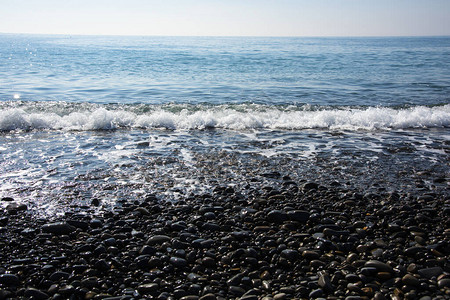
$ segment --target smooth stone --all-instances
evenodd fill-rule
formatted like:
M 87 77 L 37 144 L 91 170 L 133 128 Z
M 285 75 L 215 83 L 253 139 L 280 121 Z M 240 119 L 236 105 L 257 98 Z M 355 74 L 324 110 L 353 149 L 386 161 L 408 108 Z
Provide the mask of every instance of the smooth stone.
M 255 232 L 267 232 L 271 230 L 271 227 L 269 226 L 255 226 L 253 230 Z
M 43 232 L 50 233 L 58 235 L 67 235 L 75 231 L 75 227 L 65 222 L 58 222 L 56 223 L 52 223 L 43 225 L 41 228 Z
M 357 285 L 353 283 L 349 283 L 348 285 L 347 283 L 347 289 L 352 292 L 354 292 L 359 294 L 363 293 L 362 292 L 361 288 Z
M 7 290 L 1 289 L 0 290 L 0 298 L 1 300 L 13 298 L 13 293 Z
M 150 213 L 148 209 L 144 207 L 137 207 L 135 210 L 135 211 L 140 213 L 142 215 L 146 216 L 150 215 Z
M 306 191 L 311 190 L 317 190 L 319 188 L 319 184 L 318 184 L 314 182 L 308 182 L 304 184 L 302 188 Z
M 204 215 L 205 218 L 209 220 L 213 220 L 216 219 L 216 214 L 213 212 L 206 212 Z
M 287 212 L 287 217 L 288 215 L 289 220 L 294 221 L 301 222 L 305 222 L 309 220 L 310 214 L 309 212 L 302 210 L 292 210 Z
M 53 281 L 58 281 L 62 279 L 68 279 L 70 276 L 70 274 L 66 272 L 60 271 L 56 271 L 50 275 L 49 279 Z
M 281 256 L 292 262 L 298 259 L 300 255 L 298 251 L 296 250 L 290 249 L 286 249 L 281 252 Z
M 181 296 L 180 300 L 198 300 L 199 298 L 198 296 L 194 295 L 187 295 L 182 297 Z
M 312 291 L 309 294 L 309 298 L 313 299 L 323 297 L 324 293 L 322 289 L 316 289 Z
M 419 246 L 412 246 L 414 247 L 410 247 L 404 250 L 404 254 L 411 257 L 415 256 L 415 255 L 421 251 L 422 251 L 426 248 Z
M 288 299 L 288 298 L 287 294 L 283 293 L 277 293 L 279 294 L 275 294 L 273 298 L 275 300 L 281 300 Z
M 445 279 L 440 279 L 438 282 L 438 288 L 441 289 L 446 288 L 450 288 L 450 278 L 443 278 Z
M 156 283 L 150 283 L 146 284 L 143 284 L 138 286 L 137 289 L 139 292 L 140 293 L 145 294 L 154 292 L 158 291 L 159 287 L 160 286 Z
M 169 261 L 170 261 L 171 264 L 178 268 L 182 268 L 186 266 L 187 266 L 187 261 L 185 259 L 178 257 L 171 257 Z
M 373 298 L 373 300 L 387 300 L 387 298 L 380 292 L 376 292 Z
M 414 263 L 410 263 L 412 264 L 409 264 L 407 268 L 407 272 L 413 273 L 417 273 L 418 269 L 418 266 Z
M 257 210 L 252 208 L 243 208 L 240 212 L 239 214 L 241 218 L 248 217 L 246 216 L 252 215 L 257 212 Z
M 88 230 L 89 228 L 89 223 L 84 221 L 76 220 L 68 220 L 67 222 L 68 224 L 77 228 L 79 228 L 83 230 Z
M 244 295 L 245 291 L 244 289 L 238 286 L 230 286 L 228 290 L 232 295 L 235 295 L 239 297 L 243 295 Z
M 188 281 L 195 282 L 197 282 L 201 277 L 201 275 L 194 273 L 189 273 L 187 276 Z
M 208 222 L 204 224 L 203 223 L 202 229 L 205 230 L 215 232 L 215 231 L 219 231 L 220 229 L 220 225 L 216 224 L 217 223 Z
M 216 300 L 217 298 L 213 293 L 209 293 L 207 294 L 206 294 L 200 297 L 199 300 Z
M 443 273 L 443 269 L 440 267 L 430 267 L 432 268 L 428 268 L 420 269 L 417 271 L 420 276 L 425 278 L 430 279 L 434 277 L 437 277 Z
M 20 284 L 20 282 L 19 277 L 13 274 L 1 274 L 0 277 L 0 284 L 8 286 L 16 286 Z
M 379 272 L 385 272 L 394 273 L 393 268 L 386 264 L 377 260 L 369 260 L 363 265 L 366 267 L 372 267 L 376 268 Z
M 28 209 L 26 204 L 13 203 L 6 205 L 6 209 L 8 212 L 17 211 L 26 211 Z
M 314 268 L 324 267 L 326 264 L 326 263 L 320 260 L 313 260 L 310 262 L 310 266 Z
M 378 258 L 382 256 L 383 252 L 383 250 L 379 248 L 377 248 L 372 250 L 371 249 L 371 253 L 373 257 Z
M 241 281 L 244 276 L 244 275 L 240 273 L 238 274 L 237 274 L 232 277 L 228 280 L 227 281 L 227 285 L 230 286 L 234 286 L 239 285 Z
M 257 300 L 259 299 L 258 296 L 254 295 L 243 295 L 243 296 L 238 299 L 241 300 Z
M 49 295 L 37 289 L 33 288 L 29 288 L 25 291 L 24 296 L 30 298 L 37 300 L 44 300 L 49 298 Z
M 183 221 L 178 221 L 180 222 L 176 222 L 171 225 L 171 229 L 175 231 L 181 231 L 187 228 L 187 224 Z
M 139 253 L 142 255 L 153 255 L 155 254 L 157 250 L 153 247 L 148 245 L 144 245 L 140 250 Z
M 103 224 L 101 220 L 97 219 L 94 219 L 90 221 L 90 227 L 93 229 L 97 229 L 102 228 Z
M 402 277 L 402 282 L 407 285 L 415 286 L 419 286 L 420 283 L 418 279 L 412 275 L 411 274 L 407 274 Z
M 156 235 L 151 237 L 147 240 L 146 244 L 151 246 L 156 245 L 160 245 L 171 240 L 172 239 L 168 236 L 164 235 Z
M 312 260 L 313 259 L 317 259 L 321 256 L 320 255 L 318 252 L 310 250 L 306 250 L 302 252 L 302 256 L 306 259 Z
M 373 267 L 363 267 L 361 270 L 361 274 L 365 275 L 366 276 L 371 276 L 371 277 L 376 275 L 377 271 L 377 269 Z
M 209 257 L 206 257 L 201 260 L 202 265 L 208 268 L 215 268 L 216 266 L 216 262 L 213 258 Z
M 291 287 L 282 287 L 279 289 L 279 293 L 283 293 L 287 295 L 293 295 L 295 292 L 295 288 Z
M 346 261 L 349 263 L 351 263 L 357 260 L 358 260 L 359 256 L 359 255 L 355 253 L 351 253 L 346 257 Z
M 321 273 L 318 280 L 318 284 L 325 292 L 329 292 L 334 290 L 333 286 L 329 277 L 327 274 Z
M 388 272 L 378 272 L 376 276 L 378 279 L 386 281 L 387 280 L 388 280 L 392 278 L 392 273 Z
M 279 210 L 271 210 L 267 215 L 267 220 L 272 223 L 282 223 L 287 220 L 288 220 L 288 216 L 286 212 Z

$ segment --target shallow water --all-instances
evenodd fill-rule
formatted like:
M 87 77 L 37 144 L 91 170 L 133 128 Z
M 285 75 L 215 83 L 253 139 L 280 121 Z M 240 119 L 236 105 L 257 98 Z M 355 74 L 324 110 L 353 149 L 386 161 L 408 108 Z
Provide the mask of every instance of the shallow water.
M 418 188 L 437 192 L 446 190 L 450 147 L 448 131 L 443 130 L 420 130 L 379 131 L 369 132 L 312 130 L 294 131 L 253 130 L 245 131 L 219 130 L 190 131 L 144 130 L 126 130 L 89 132 L 36 132 L 3 134 L 0 138 L 2 159 L 0 194 L 12 196 L 29 204 L 31 209 L 49 214 L 62 213 L 70 206 L 89 205 L 93 197 L 102 201 L 102 208 L 114 207 L 121 199 L 142 201 L 147 193 L 156 193 L 160 199 L 177 200 L 197 194 L 210 193 L 218 186 L 233 186 L 244 192 L 249 185 L 259 188 L 266 186 L 280 187 L 284 175 L 297 182 L 316 181 L 326 186 L 338 183 L 343 186 L 356 187 L 366 192 L 391 191 L 416 192 Z

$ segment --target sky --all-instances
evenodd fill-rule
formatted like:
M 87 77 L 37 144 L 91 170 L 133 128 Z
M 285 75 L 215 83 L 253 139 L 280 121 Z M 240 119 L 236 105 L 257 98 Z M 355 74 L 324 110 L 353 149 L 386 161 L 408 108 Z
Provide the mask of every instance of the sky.
M 33 0 L 0 0 L 0 33 L 78 34 L 101 35 L 201 36 L 413 36 L 450 35 L 450 0 L 34 0 Z

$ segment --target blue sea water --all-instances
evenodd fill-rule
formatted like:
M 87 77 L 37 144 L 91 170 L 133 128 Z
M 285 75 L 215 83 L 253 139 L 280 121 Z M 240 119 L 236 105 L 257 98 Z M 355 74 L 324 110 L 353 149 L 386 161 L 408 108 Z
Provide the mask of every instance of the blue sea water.
M 0 34 L 0 197 L 10 196 L 27 203 L 35 212 L 60 213 L 96 198 L 102 200 L 103 208 L 116 205 L 124 199 L 139 199 L 148 193 L 155 193 L 162 198 L 175 200 L 194 194 L 212 192 L 217 185 L 230 185 L 242 188 L 249 182 L 278 187 L 280 178 L 288 176 L 299 182 L 309 180 L 355 186 L 368 191 L 379 189 L 443 193 L 448 191 L 450 128 L 450 37 L 337 38 L 193 37 L 150 37 L 27 35 Z

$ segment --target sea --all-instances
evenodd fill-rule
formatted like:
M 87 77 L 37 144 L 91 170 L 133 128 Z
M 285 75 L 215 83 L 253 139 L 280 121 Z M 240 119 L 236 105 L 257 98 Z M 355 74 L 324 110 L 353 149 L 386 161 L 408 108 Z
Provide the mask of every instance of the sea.
M 0 198 L 10 198 L 27 205 L 27 210 L 40 216 L 54 217 L 73 212 L 112 210 L 127 203 L 138 203 L 151 196 L 163 201 L 183 201 L 217 193 L 229 188 L 242 197 L 284 188 L 287 183 L 299 186 L 305 182 L 316 182 L 322 186 L 364 193 L 396 193 L 406 198 L 419 194 L 449 194 L 450 114 L 450 37 L 199 37 L 91 36 L 0 34 Z M 4 208 L 10 201 L 0 201 Z

